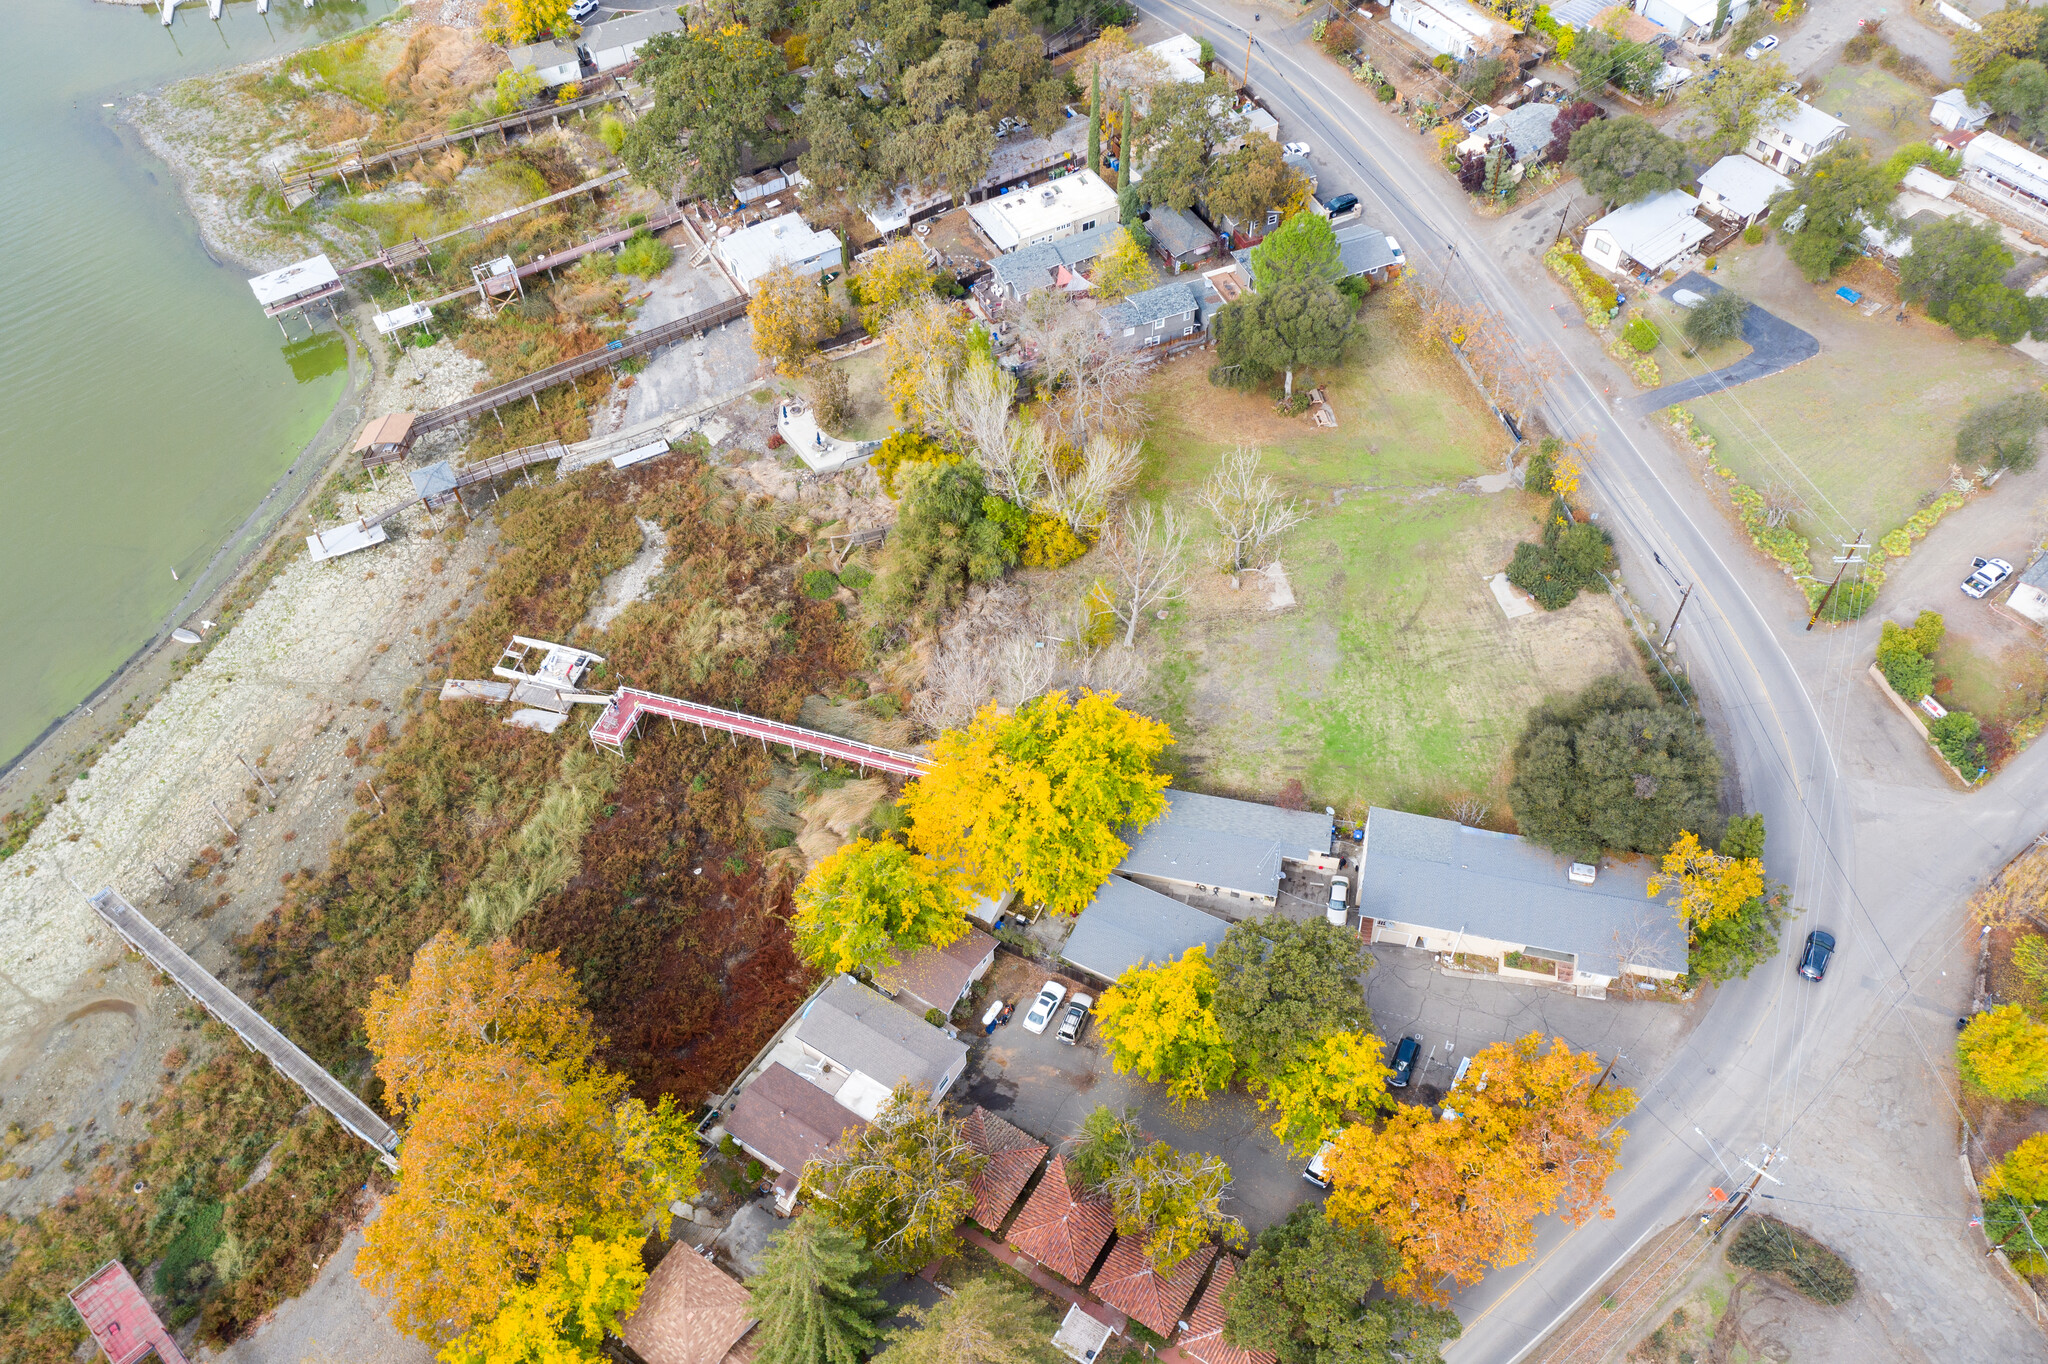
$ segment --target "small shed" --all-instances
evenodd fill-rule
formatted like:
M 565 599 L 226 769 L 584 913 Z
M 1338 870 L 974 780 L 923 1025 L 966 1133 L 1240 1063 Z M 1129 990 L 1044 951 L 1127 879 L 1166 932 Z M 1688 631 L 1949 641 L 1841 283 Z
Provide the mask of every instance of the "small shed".
M 452 466 L 445 460 L 421 468 L 406 471 L 416 493 L 428 510 L 433 510 L 457 499 L 459 495 L 459 481 Z
M 1147 1254 L 1148 1239 L 1141 1236 L 1120 1236 L 1092 1287 L 1097 1296 L 1158 1335 L 1171 1338 L 1217 1250 L 1213 1245 L 1202 1244 L 1182 1259 L 1171 1275 L 1163 1275 L 1153 1268 Z
M 1147 226 L 1157 249 L 1166 262 L 1177 270 L 1185 268 L 1215 253 L 1219 244 L 1217 234 L 1187 211 L 1160 204 L 1150 210 Z
M 579 55 L 572 47 L 550 39 L 509 47 L 506 52 L 512 70 L 531 70 L 540 80 L 544 88 L 550 89 L 579 81 L 581 72 Z
M 962 1122 L 962 1131 L 969 1145 L 988 1162 L 970 1181 L 976 1202 L 971 1219 L 991 1233 L 998 1233 L 1050 1148 L 998 1116 L 976 1106 Z
M 1721 159 L 1701 175 L 1699 200 L 1704 208 L 1725 220 L 1751 224 L 1762 216 L 1776 196 L 1793 188 L 1790 180 L 1770 167 L 1748 156 L 1730 155 Z
M 1051 1343 L 1055 1348 L 1078 1364 L 1093 1364 L 1107 1344 L 1113 1332 L 1112 1326 L 1093 1315 L 1081 1303 L 1074 1303 L 1069 1309 Z
M 1989 105 L 1970 101 L 1964 91 L 1958 88 L 1948 90 L 1934 97 L 1930 110 L 1930 122 L 1949 131 L 1974 131 L 1982 129 L 1993 111 Z
M 153 1354 L 163 1364 L 185 1364 L 184 1357 L 122 1262 L 111 1260 L 70 1291 L 67 1297 L 110 1364 L 136 1364 Z
M 1068 1172 L 1064 1156 L 1054 1154 L 1038 1184 L 1010 1229 L 1008 1243 L 1075 1285 L 1085 1284 L 1092 1268 L 1114 1234 L 1114 1213 L 1107 1197 L 1081 1187 Z
M 971 930 L 945 947 L 928 948 L 888 962 L 877 973 L 877 981 L 886 992 L 903 1002 L 948 1015 L 973 984 L 986 974 L 993 962 L 996 940 L 980 930 Z
M 389 413 L 368 423 L 354 447 L 366 469 L 401 460 L 409 453 L 415 438 L 415 415 L 409 412 Z

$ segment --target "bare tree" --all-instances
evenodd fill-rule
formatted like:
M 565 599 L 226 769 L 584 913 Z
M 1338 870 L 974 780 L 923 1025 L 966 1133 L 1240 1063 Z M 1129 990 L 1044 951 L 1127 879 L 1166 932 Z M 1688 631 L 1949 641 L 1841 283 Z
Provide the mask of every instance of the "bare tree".
M 1157 513 L 1149 503 L 1127 510 L 1104 537 L 1105 561 L 1104 581 L 1109 590 L 1112 612 L 1126 627 L 1123 643 L 1128 648 L 1133 644 L 1138 621 L 1145 613 L 1181 595 L 1185 582 L 1186 525 L 1171 505 Z
M 1482 827 L 1490 806 L 1483 802 L 1471 797 L 1461 797 L 1452 806 L 1452 818 L 1458 823 L 1475 828 Z
M 1043 490 L 1034 500 L 1035 509 L 1066 521 L 1080 536 L 1093 537 L 1109 519 L 1116 504 L 1135 482 L 1142 467 L 1142 441 L 1099 434 L 1090 437 L 1077 453 L 1064 451 L 1065 458 L 1051 457 L 1044 461 Z
M 1007 637 L 997 648 L 994 659 L 994 693 L 997 703 L 1012 710 L 1047 692 L 1057 674 L 1060 662 L 1058 649 L 1044 639 L 1031 634 L 1019 633 Z
M 1072 307 L 1055 290 L 1043 290 L 1026 300 L 1020 327 L 1020 342 L 1037 363 L 1036 379 L 1047 425 L 1076 448 L 1096 433 L 1137 434 L 1145 422 L 1141 393 L 1145 367 L 1138 354 L 1113 345 L 1101 334 L 1096 314 Z
M 912 719 L 932 734 L 963 726 L 995 691 L 995 661 L 989 650 L 978 642 L 965 642 L 949 646 L 942 644 L 935 648 L 925 672 L 924 688 L 915 695 L 909 708 Z
M 1789 483 L 1782 480 L 1773 480 L 1764 491 L 1764 511 L 1767 526 L 1774 528 L 1784 526 L 1794 517 L 1805 511 L 1805 505 Z
M 1612 934 L 1619 981 L 1627 998 L 1635 998 L 1634 977 L 1644 974 L 1639 968 L 1662 970 L 1683 970 L 1686 964 L 1682 959 L 1674 961 L 1670 945 L 1674 929 L 1669 917 L 1660 918 L 1649 910 L 1643 910 Z
M 1217 566 L 1233 576 L 1249 568 L 1264 568 L 1273 558 L 1272 552 L 1282 534 L 1305 519 L 1307 514 L 1283 494 L 1272 478 L 1260 471 L 1260 451 L 1241 444 L 1223 457 L 1204 485 L 1197 499 L 1216 520 L 1221 542 L 1211 548 Z

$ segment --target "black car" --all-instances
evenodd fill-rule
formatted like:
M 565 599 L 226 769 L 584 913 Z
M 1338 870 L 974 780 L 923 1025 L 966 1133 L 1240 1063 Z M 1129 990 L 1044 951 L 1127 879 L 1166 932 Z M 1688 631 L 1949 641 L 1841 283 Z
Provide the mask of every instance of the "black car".
M 1336 196 L 1329 201 L 1326 209 L 1328 217 L 1334 219 L 1354 211 L 1359 205 L 1359 199 L 1355 194 L 1345 193 Z
M 1422 1039 L 1412 1035 L 1400 1039 L 1393 1060 L 1392 1073 L 1387 1083 L 1389 1088 L 1407 1088 L 1411 1082 Z
M 1823 979 L 1830 960 L 1836 948 L 1836 939 L 1826 931 L 1815 930 L 1809 933 L 1798 969 L 1800 975 L 1808 980 L 1817 982 Z

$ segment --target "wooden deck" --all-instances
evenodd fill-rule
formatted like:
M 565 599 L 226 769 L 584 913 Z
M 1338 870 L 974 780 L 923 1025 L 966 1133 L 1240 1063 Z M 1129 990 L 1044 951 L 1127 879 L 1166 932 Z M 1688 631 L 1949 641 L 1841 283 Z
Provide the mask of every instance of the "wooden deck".
M 387 1164 L 395 1168 L 398 1134 L 348 1088 L 329 1074 L 252 1008 L 200 966 L 110 886 L 88 898 L 94 909 L 121 937 L 269 1062 L 352 1133 L 373 1147 Z

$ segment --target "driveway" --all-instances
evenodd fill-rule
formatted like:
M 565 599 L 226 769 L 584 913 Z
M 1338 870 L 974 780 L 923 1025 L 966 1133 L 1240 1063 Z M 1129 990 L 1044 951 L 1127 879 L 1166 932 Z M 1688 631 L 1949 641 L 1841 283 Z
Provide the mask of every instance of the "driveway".
M 1640 415 L 1772 375 L 1816 356 L 1822 347 L 1813 335 L 1752 303 L 1743 320 L 1743 339 L 1752 347 L 1751 353 L 1735 364 L 1642 394 L 1628 401 L 1627 408 Z M 1660 294 L 1668 300 L 1681 288 L 1706 297 L 1723 292 L 1723 287 L 1697 272 L 1689 272 Z

